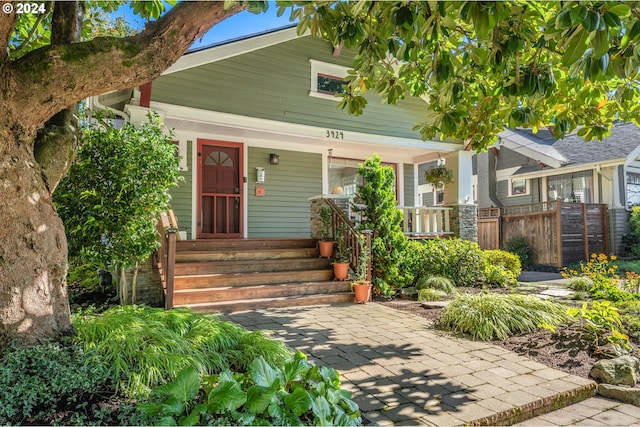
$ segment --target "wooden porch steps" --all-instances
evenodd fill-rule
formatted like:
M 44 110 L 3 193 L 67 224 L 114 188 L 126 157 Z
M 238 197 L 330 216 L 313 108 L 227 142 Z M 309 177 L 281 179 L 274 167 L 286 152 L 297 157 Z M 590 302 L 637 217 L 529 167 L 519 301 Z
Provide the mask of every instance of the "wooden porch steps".
M 330 260 L 319 257 L 316 239 L 235 239 L 231 240 L 177 241 L 173 302 L 176 307 L 186 306 L 198 311 L 209 312 L 230 312 L 262 308 L 296 306 L 345 302 L 353 301 L 350 283 L 334 281 Z

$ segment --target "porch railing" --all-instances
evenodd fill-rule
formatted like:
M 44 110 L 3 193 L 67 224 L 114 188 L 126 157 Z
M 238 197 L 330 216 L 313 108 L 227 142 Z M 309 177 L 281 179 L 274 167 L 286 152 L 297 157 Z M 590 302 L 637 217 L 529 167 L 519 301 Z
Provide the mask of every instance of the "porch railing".
M 172 210 L 160 214 L 160 218 L 157 227 L 158 232 L 160 236 L 160 246 L 157 251 L 157 257 L 155 261 L 157 269 L 159 270 L 165 294 L 165 308 L 169 309 L 173 307 L 174 284 L 175 270 L 176 244 L 176 234 L 178 230 L 177 222 Z
M 360 239 L 364 239 L 364 246 L 371 254 L 371 242 L 372 232 L 368 230 L 361 231 L 357 230 L 344 211 L 331 199 L 325 197 L 324 202 L 331 208 L 332 214 L 333 235 L 336 236 L 339 230 L 343 230 L 344 234 L 344 240 L 349 250 L 349 262 L 352 269 L 356 272 L 361 261 L 361 246 L 359 243 Z M 367 257 L 366 276 L 366 280 L 372 281 L 371 257 Z
M 450 224 L 450 213 L 453 209 L 449 207 L 406 206 L 399 206 L 398 209 L 400 209 L 403 215 L 403 222 L 402 224 L 403 232 L 406 236 L 414 238 L 428 238 L 453 235 Z

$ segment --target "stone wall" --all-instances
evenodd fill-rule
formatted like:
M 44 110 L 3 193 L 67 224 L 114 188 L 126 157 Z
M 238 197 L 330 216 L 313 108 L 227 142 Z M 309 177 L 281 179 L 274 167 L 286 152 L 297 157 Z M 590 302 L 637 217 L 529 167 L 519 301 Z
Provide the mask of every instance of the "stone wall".
M 459 205 L 452 205 L 452 210 L 450 213 L 450 222 L 451 230 L 455 236 L 465 240 L 476 242 L 478 241 L 478 234 L 477 217 L 478 213 L 477 205 L 469 204 L 461 204 Z
M 158 270 L 152 267 L 151 259 L 148 259 L 145 263 L 141 264 L 138 269 L 136 296 L 136 305 L 148 305 L 154 307 L 164 307 L 164 291 L 162 287 L 161 279 Z M 133 269 L 127 271 L 127 277 L 129 292 L 128 301 L 132 300 L 131 295 L 132 291 L 131 286 L 133 275 Z
M 328 196 L 319 195 L 309 199 L 310 205 L 310 238 L 322 239 L 322 221 L 320 217 L 320 210 L 323 206 L 327 206 L 325 199 L 332 199 L 336 205 L 344 211 L 348 217 L 350 211 L 351 199 L 347 196 L 334 195 Z

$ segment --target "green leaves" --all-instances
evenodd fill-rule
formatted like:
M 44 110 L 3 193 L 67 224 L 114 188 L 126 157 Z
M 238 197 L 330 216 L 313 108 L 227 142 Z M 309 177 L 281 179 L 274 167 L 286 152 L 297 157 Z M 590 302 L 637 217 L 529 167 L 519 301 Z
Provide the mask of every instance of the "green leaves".
M 603 111 L 581 104 L 577 97 L 584 86 L 589 85 L 602 96 L 617 92 L 636 81 L 640 59 L 640 4 L 631 2 L 567 2 L 471 1 L 411 2 L 390 1 L 386 2 L 331 2 L 294 8 L 302 22 L 300 28 L 315 28 L 314 34 L 325 37 L 335 45 L 353 46 L 355 57 L 347 92 L 338 107 L 358 116 L 366 107 L 365 92 L 373 90 L 391 105 L 408 94 L 428 100 L 424 107 L 424 120 L 414 127 L 423 138 L 453 139 L 479 150 L 494 142 L 498 133 L 506 126 L 538 128 L 558 122 L 553 131 L 560 137 L 580 127 L 593 129 L 591 135 L 597 139 L 604 135 L 599 128 L 609 128 L 615 119 L 636 120 L 640 96 L 633 95 L 631 100 L 613 99 Z M 568 107 L 562 113 L 552 108 L 560 103 Z M 358 31 L 344 31 L 344 25 L 354 26 Z M 511 114 L 516 110 L 529 112 L 525 114 Z
M 361 425 L 360 413 L 357 405 L 350 399 L 351 393 L 340 389 L 339 376 L 335 370 L 324 367 L 320 368 L 309 362 L 301 352 L 285 362 L 283 369 L 275 367 L 259 356 L 245 373 L 233 374 L 229 369 L 217 376 L 205 377 L 197 395 L 182 405 L 176 405 L 175 400 L 186 395 L 183 391 L 193 392 L 195 370 L 187 368 L 180 373 L 175 381 L 155 389 L 152 396 L 167 395 L 167 390 L 180 389 L 171 393 L 168 399 L 140 405 L 156 424 L 176 425 L 176 421 L 182 425 L 208 424 L 257 425 L 337 425 L 346 426 Z M 284 377 L 289 379 L 285 384 Z M 198 404 L 204 400 L 206 404 Z

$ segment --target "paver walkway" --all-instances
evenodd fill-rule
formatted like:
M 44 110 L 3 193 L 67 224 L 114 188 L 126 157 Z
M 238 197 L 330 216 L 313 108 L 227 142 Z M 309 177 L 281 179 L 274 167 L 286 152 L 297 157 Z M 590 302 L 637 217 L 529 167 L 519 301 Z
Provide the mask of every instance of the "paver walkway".
M 354 400 L 359 404 L 365 424 L 388 425 L 422 425 L 509 424 L 526 420 L 555 408 L 580 401 L 593 394 L 596 385 L 592 381 L 556 370 L 525 358 L 503 348 L 486 343 L 459 339 L 426 327 L 424 318 L 373 303 L 363 305 L 349 304 L 263 310 L 230 314 L 225 318 L 239 323 L 251 330 L 261 329 L 273 331 L 273 336 L 302 351 L 318 364 L 331 366 L 340 371 L 344 387 L 352 391 Z M 540 424 L 548 424 L 547 418 L 540 418 Z

